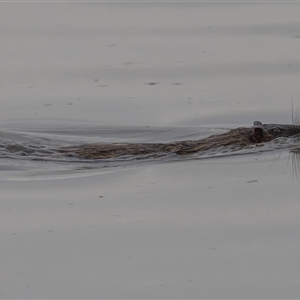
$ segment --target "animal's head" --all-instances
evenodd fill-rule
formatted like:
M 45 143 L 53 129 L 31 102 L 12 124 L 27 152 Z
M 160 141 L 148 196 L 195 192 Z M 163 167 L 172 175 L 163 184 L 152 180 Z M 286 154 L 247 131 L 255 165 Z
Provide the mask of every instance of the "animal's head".
M 254 138 L 258 140 L 258 142 L 262 142 L 271 140 L 280 137 L 287 137 L 295 135 L 300 134 L 300 126 L 298 125 L 282 124 L 263 124 L 259 121 L 255 121 L 253 125 L 254 132 L 253 133 Z

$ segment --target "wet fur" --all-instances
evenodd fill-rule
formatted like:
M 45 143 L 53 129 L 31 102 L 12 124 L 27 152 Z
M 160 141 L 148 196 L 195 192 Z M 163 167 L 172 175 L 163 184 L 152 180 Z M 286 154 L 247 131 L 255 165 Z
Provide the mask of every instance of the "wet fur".
M 269 141 L 275 138 L 260 126 L 249 128 L 241 128 L 233 129 L 225 133 L 213 135 L 200 140 L 190 141 L 181 141 L 170 143 L 138 143 L 116 144 L 87 144 L 76 146 L 65 147 L 59 150 L 62 153 L 69 154 L 73 154 L 86 159 L 104 159 L 130 155 L 143 155 L 163 153 L 175 153 L 181 155 L 185 155 L 197 152 L 200 152 L 221 147 L 235 146 L 239 149 L 246 147 L 252 144 L 256 144 Z

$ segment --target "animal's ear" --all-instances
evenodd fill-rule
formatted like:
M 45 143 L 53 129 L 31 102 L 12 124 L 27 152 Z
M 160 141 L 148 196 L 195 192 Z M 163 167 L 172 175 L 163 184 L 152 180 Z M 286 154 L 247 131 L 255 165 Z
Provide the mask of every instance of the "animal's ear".
M 253 124 L 253 126 L 258 126 L 263 124 L 259 121 L 255 121 Z
M 254 129 L 254 140 L 258 143 L 263 142 L 264 140 L 264 130 L 262 128 L 258 127 L 257 127 L 255 128 Z

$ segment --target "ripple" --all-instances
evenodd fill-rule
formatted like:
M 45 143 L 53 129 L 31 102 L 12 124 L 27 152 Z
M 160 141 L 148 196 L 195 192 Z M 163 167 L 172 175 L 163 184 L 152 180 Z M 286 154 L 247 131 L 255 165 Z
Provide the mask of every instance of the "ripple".
M 210 135 L 227 131 L 223 129 L 197 127 L 191 128 L 123 128 L 73 125 L 59 128 L 51 127 L 24 129 L 20 130 L 12 129 L 0 131 L 0 176 L 7 178 L 34 178 L 48 176 L 61 176 L 65 177 L 80 176 L 85 176 L 96 173 L 109 172 L 135 165 L 154 163 L 158 163 L 215 158 L 226 157 L 235 155 L 256 154 L 263 152 L 291 150 L 299 148 L 299 138 L 277 139 L 265 144 L 253 145 L 243 149 L 237 146 L 222 147 L 188 155 L 177 155 L 173 153 L 159 153 L 135 156 L 129 155 L 115 158 L 92 160 L 94 159 L 84 159 L 76 155 L 60 153 L 59 149 L 66 146 L 73 146 L 90 143 L 154 143 L 201 139 Z

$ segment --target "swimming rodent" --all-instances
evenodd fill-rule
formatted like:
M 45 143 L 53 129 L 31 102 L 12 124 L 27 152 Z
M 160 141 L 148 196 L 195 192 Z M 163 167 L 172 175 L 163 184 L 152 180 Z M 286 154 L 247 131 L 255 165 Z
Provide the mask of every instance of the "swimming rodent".
M 216 134 L 199 140 L 181 141 L 177 141 L 169 143 L 125 143 L 121 144 L 117 143 L 107 144 L 86 144 L 75 146 L 68 146 L 59 149 L 59 152 L 64 154 L 75 155 L 85 159 L 105 159 L 129 155 L 133 156 L 164 153 L 174 153 L 180 155 L 186 155 L 194 153 L 222 147 L 235 146 L 235 149 L 241 149 L 251 145 L 259 144 L 273 140 L 279 137 L 289 137 L 300 133 L 300 125 L 278 124 L 263 124 L 259 121 L 255 121 L 253 127 L 247 128 L 241 127 L 234 129 L 222 134 Z

